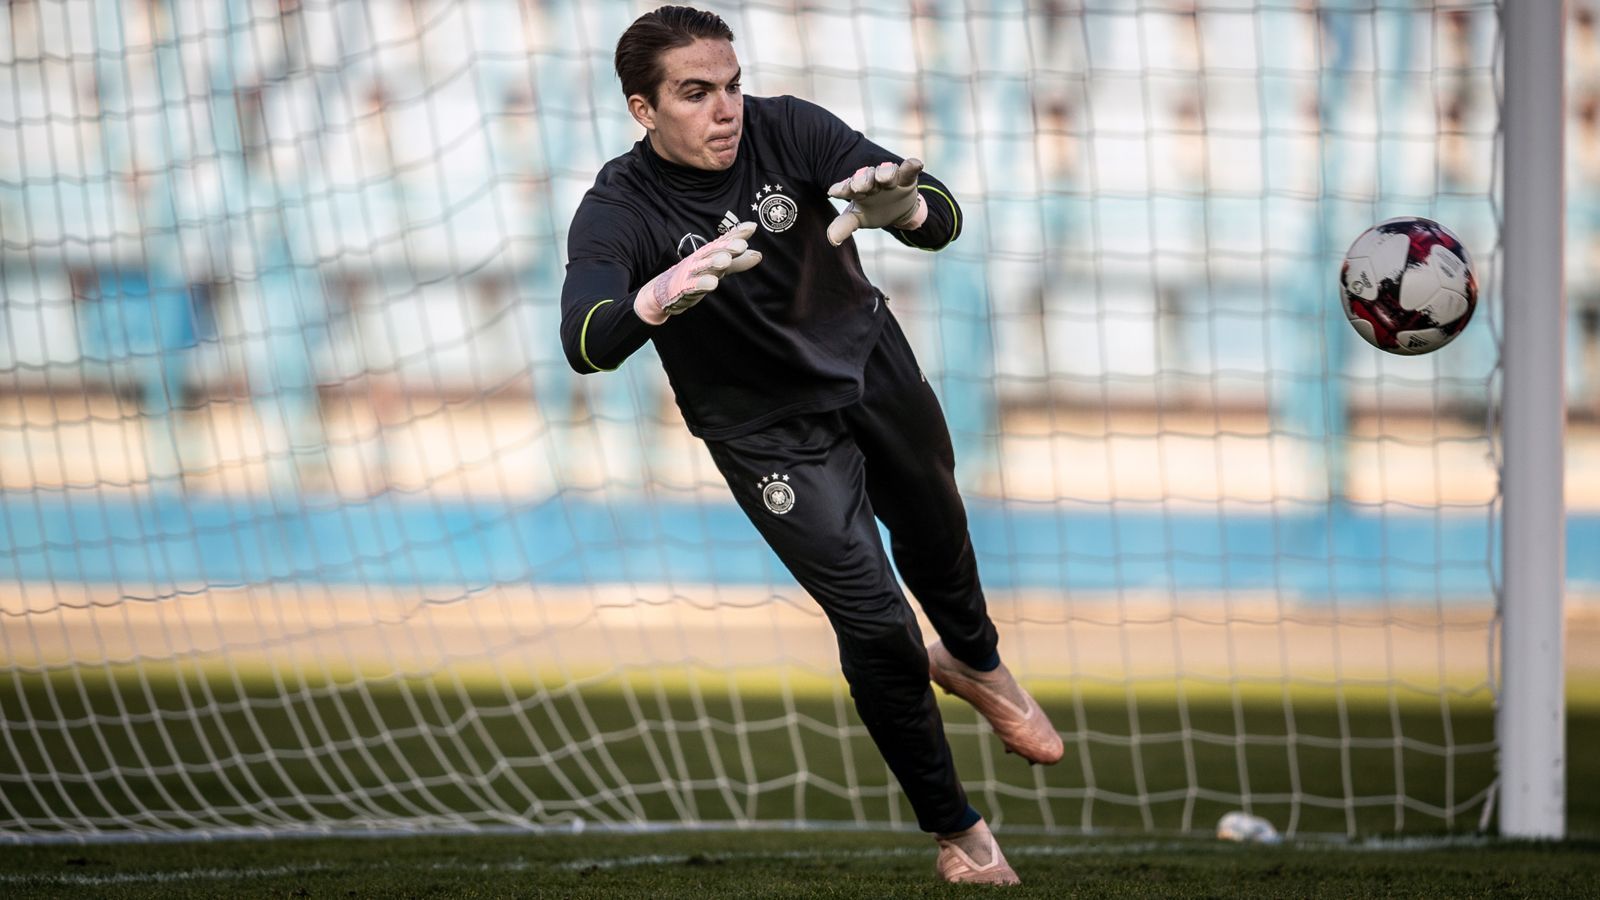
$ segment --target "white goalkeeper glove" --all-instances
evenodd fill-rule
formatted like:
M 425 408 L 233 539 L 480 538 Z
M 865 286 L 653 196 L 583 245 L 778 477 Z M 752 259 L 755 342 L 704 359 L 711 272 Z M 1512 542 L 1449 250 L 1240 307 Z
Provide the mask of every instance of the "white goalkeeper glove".
M 910 158 L 901 163 L 885 162 L 875 167 L 861 167 L 852 176 L 830 186 L 828 196 L 849 201 L 843 212 L 834 219 L 827 229 L 827 237 L 833 245 L 838 246 L 859 228 L 894 227 L 911 231 L 920 227 L 927 217 L 926 201 L 917 187 L 919 175 L 925 166 L 921 160 Z
M 644 321 L 653 325 L 661 325 L 671 316 L 680 314 L 695 305 L 708 293 L 715 290 L 723 277 L 750 269 L 761 261 L 762 253 L 748 248 L 748 239 L 757 228 L 755 222 L 744 222 L 736 226 L 717 239 L 706 244 L 673 266 L 654 277 L 639 290 L 634 301 L 635 312 Z

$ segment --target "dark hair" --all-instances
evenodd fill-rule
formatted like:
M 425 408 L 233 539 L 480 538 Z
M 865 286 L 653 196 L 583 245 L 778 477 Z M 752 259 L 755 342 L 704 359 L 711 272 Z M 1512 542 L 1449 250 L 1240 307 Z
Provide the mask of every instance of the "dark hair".
M 728 25 L 716 14 L 682 6 L 664 6 L 638 17 L 620 38 L 615 51 L 614 63 L 624 96 L 643 95 L 653 107 L 657 102 L 660 85 L 665 76 L 660 58 L 666 51 L 687 46 L 702 38 L 734 41 L 734 35 Z

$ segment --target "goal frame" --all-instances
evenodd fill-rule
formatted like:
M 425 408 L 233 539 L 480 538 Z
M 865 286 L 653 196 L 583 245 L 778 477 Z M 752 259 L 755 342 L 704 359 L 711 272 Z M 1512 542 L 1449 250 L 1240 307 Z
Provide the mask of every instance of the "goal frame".
M 1566 2 L 1535 2 L 1501 7 L 1504 48 L 1504 92 L 1502 103 L 1504 199 L 1503 242 L 1503 386 L 1501 410 L 1503 532 L 1500 613 L 1501 680 L 1495 721 L 1499 753 L 1499 831 L 1505 837 L 1558 839 L 1565 836 L 1564 580 L 1565 570 L 1564 446 L 1565 442 L 1564 340 L 1566 317 L 1564 282 L 1564 36 Z

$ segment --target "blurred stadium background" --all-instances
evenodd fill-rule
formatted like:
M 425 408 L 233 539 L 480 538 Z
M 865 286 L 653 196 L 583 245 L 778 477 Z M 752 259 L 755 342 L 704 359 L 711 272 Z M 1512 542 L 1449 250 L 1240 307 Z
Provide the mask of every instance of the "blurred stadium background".
M 825 623 L 742 519 L 700 445 L 686 434 L 648 348 L 615 374 L 580 379 L 565 367 L 556 331 L 567 222 L 598 168 L 639 138 L 609 67 L 616 36 L 648 5 L 567 0 L 64 0 L 9 3 L 0 19 L 0 641 L 0 837 L 712 823 L 907 824 L 907 813 L 848 707 Z M 1050 699 L 1074 757 L 1049 774 L 1011 765 L 964 710 L 947 710 L 964 771 L 997 820 L 1040 828 L 1206 829 L 1225 808 L 1252 806 L 1294 833 L 1472 829 L 1492 817 L 1499 465 L 1500 9 L 1490 2 L 1254 2 L 749 0 L 711 4 L 734 29 L 748 93 L 808 97 L 950 182 L 969 216 L 963 241 L 936 257 L 910 253 L 872 233 L 857 239 L 947 407 L 983 569 L 1012 665 Z M 1600 670 L 1600 192 L 1600 42 L 1592 3 L 1569 3 L 1568 211 L 1567 442 L 1569 669 L 1581 680 Z M 1337 265 L 1348 242 L 1374 221 L 1407 213 L 1442 220 L 1473 250 L 1482 292 L 1476 319 L 1451 347 L 1420 359 L 1383 356 L 1357 339 L 1338 310 Z

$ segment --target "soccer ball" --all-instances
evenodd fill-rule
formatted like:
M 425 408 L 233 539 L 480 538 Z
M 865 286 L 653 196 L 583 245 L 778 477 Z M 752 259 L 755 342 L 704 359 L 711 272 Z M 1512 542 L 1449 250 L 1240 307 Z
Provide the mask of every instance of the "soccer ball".
M 1216 834 L 1219 839 L 1250 843 L 1275 844 L 1282 842 L 1282 836 L 1270 822 L 1264 818 L 1239 811 L 1234 811 L 1225 814 L 1219 821 Z
M 1476 306 L 1477 289 L 1469 255 L 1457 236 L 1439 223 L 1420 217 L 1400 217 L 1384 221 L 1362 233 L 1347 251 L 1341 273 L 1341 294 L 1344 310 L 1353 327 L 1367 342 L 1384 351 L 1402 355 L 1418 355 L 1436 350 L 1453 340 L 1469 321 Z

